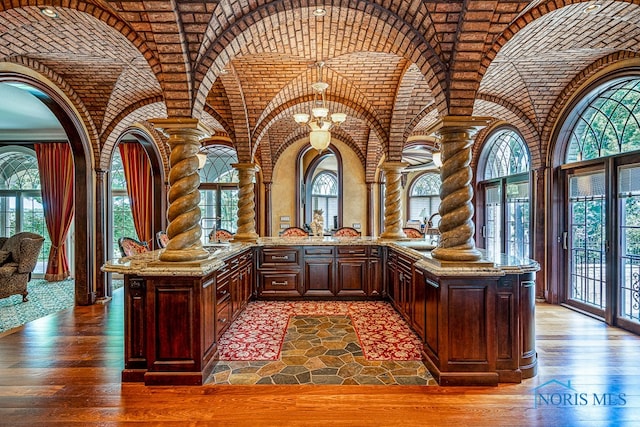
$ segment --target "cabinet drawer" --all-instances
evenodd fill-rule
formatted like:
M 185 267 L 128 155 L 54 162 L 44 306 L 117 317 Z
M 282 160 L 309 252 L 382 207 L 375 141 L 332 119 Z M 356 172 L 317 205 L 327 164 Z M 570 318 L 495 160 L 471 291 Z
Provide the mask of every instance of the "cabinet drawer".
M 317 246 L 315 247 L 305 247 L 304 250 L 304 255 L 307 256 L 329 256 L 329 257 L 333 256 L 334 252 L 334 247 L 330 246 Z
M 295 266 L 299 265 L 299 254 L 298 250 L 291 248 L 263 248 L 260 255 L 260 267 L 266 267 Z
M 367 256 L 367 246 L 338 246 L 337 248 L 338 252 L 338 256 L 343 257 L 362 257 Z
M 260 271 L 258 274 L 258 295 L 265 298 L 272 297 L 278 298 L 285 297 L 298 297 L 302 295 L 301 286 L 302 282 L 299 269 L 298 271 L 282 272 L 278 272 Z
M 217 303 L 220 303 L 226 299 L 228 299 L 230 295 L 229 282 L 227 281 L 218 286 L 216 290 L 216 299 Z
M 274 274 L 262 274 L 261 277 L 263 286 L 262 288 L 266 291 L 283 291 L 298 290 L 298 273 L 276 273 Z
M 226 330 L 231 322 L 232 319 L 231 306 L 229 299 L 217 305 L 216 310 L 216 337 L 218 341 L 221 336 Z

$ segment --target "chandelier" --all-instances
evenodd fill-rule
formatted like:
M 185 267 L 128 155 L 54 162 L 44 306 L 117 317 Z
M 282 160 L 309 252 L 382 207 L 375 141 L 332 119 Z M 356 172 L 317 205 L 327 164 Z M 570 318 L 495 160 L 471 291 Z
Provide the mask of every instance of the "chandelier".
M 335 112 L 330 114 L 326 102 L 325 94 L 330 84 L 322 81 L 322 74 L 323 62 L 318 62 L 316 65 L 318 69 L 318 81 L 311 85 L 314 91 L 314 99 L 310 114 L 306 113 L 297 113 L 293 115 L 294 120 L 301 125 L 307 125 L 311 130 L 309 136 L 311 146 L 320 152 L 327 148 L 331 139 L 330 131 L 334 126 L 338 126 L 346 120 L 346 113 Z

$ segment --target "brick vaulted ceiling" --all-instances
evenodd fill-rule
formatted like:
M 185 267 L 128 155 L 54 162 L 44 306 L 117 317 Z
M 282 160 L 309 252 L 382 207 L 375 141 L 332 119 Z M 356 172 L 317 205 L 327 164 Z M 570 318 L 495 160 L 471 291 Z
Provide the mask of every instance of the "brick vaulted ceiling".
M 90 135 L 96 157 L 103 168 L 118 137 L 129 125 L 155 117 L 198 117 L 218 134 L 230 137 L 242 161 L 260 162 L 267 182 L 273 165 L 286 147 L 307 134 L 291 117 L 293 113 L 307 110 L 312 99 L 311 83 L 317 80 L 315 62 L 325 62 L 324 78 L 330 85 L 327 95 L 331 110 L 347 112 L 348 119 L 334 135 L 353 149 L 370 177 L 381 157 L 399 161 L 406 142 L 425 140 L 424 130 L 444 115 L 480 115 L 510 122 L 520 129 L 532 149 L 534 163 L 544 158 L 545 142 L 558 112 L 557 105 L 571 95 L 570 91 L 606 64 L 636 56 L 640 47 L 640 1 L 599 1 L 602 7 L 594 13 L 585 13 L 586 1 L 523 1 L 325 0 L 116 1 L 84 0 L 28 1 L 0 1 L 0 69 L 30 69 L 49 80 L 72 100 Z M 40 13 L 39 6 L 51 5 L 59 17 L 50 19 Z M 321 6 L 327 15 L 318 17 L 312 13 Z

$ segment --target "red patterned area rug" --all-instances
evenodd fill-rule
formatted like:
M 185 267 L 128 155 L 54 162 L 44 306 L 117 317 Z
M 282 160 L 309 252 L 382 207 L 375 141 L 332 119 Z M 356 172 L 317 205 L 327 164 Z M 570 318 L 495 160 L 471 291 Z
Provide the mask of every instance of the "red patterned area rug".
M 235 361 L 278 360 L 290 317 L 295 316 L 329 316 L 333 315 L 350 316 L 366 360 L 421 360 L 421 342 L 406 323 L 390 304 L 385 302 L 335 302 L 313 301 L 290 302 L 286 301 L 258 301 L 251 302 L 236 321 L 232 323 L 219 342 L 220 360 Z

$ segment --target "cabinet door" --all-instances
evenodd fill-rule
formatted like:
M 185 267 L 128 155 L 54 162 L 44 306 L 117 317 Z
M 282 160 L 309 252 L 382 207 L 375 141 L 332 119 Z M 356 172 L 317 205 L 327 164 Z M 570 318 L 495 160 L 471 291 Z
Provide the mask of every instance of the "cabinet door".
M 368 264 L 368 284 L 367 295 L 374 297 L 385 297 L 386 293 L 383 291 L 384 287 L 381 256 L 379 247 L 371 247 L 371 252 Z
M 413 277 L 411 314 L 411 324 L 423 343 L 425 339 L 426 305 L 426 289 L 425 276 L 423 271 L 415 268 Z
M 367 259 L 342 259 L 338 258 L 337 263 L 338 274 L 337 281 L 338 287 L 337 296 L 366 296 L 367 280 Z
M 397 269 L 397 256 L 394 250 L 388 250 L 388 255 L 386 263 L 385 262 L 386 280 L 385 287 L 390 300 L 397 308 L 396 300 L 398 283 L 397 285 L 398 278 Z
M 304 265 L 304 296 L 331 296 L 335 293 L 333 292 L 334 262 L 333 258 L 305 258 Z

